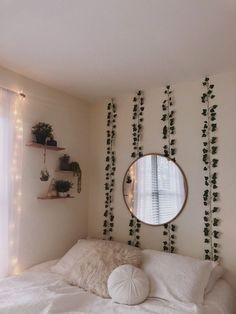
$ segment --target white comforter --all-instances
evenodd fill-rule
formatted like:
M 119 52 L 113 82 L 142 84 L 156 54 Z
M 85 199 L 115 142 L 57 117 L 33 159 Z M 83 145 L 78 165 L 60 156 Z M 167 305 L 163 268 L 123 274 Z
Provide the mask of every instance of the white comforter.
M 197 306 L 193 304 L 175 303 L 170 303 L 163 300 L 149 299 L 140 305 L 134 306 L 130 306 L 115 304 L 109 299 L 103 299 L 76 287 L 68 285 L 59 275 L 51 273 L 49 270 L 39 268 L 26 272 L 20 276 L 7 278 L 0 281 L 0 314 L 32 314 L 65 313 L 69 314 L 88 313 L 110 314 L 117 313 L 127 313 L 142 314 L 146 313 L 167 314 L 235 314 L 236 304 L 233 292 L 229 285 L 224 280 L 219 280 L 214 290 L 207 297 L 204 306 Z

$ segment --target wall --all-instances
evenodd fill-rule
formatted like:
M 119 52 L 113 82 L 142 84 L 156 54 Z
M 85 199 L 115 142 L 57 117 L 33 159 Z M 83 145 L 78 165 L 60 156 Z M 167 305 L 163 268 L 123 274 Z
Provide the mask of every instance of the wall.
M 79 237 L 86 237 L 87 229 L 87 207 L 88 165 L 87 161 L 88 149 L 88 105 L 82 102 L 77 99 L 33 81 L 25 78 L 13 72 L 0 68 L 0 86 L 16 90 L 23 90 L 26 95 L 23 111 L 24 131 L 24 143 L 31 141 L 31 128 L 33 124 L 42 121 L 52 124 L 56 138 L 60 146 L 66 147 L 66 152 L 75 160 L 79 161 L 82 171 L 82 190 L 81 194 L 77 194 L 75 189 L 74 194 L 77 198 L 64 200 L 38 200 L 37 196 L 47 192 L 48 187 L 48 183 L 41 182 L 39 178 L 40 172 L 43 165 L 43 151 L 35 148 L 24 147 L 23 168 L 22 207 L 20 229 L 19 258 L 19 268 L 23 269 L 34 264 L 59 257 L 67 251 Z M 55 174 L 55 168 L 58 164 L 58 157 L 65 152 L 48 151 L 47 156 L 47 165 L 52 178 Z M 74 180 L 72 175 L 71 180 Z
M 188 180 L 189 194 L 186 206 L 182 213 L 176 220 L 178 228 L 176 245 L 179 253 L 196 257 L 203 258 L 203 219 L 204 209 L 202 203 L 202 194 L 204 187 L 201 155 L 202 147 L 201 131 L 202 123 L 200 96 L 202 92 L 201 79 L 199 81 L 173 85 L 175 97 L 177 141 L 177 161 L 183 169 Z M 219 104 L 218 112 L 219 142 L 219 190 L 221 194 L 220 204 L 222 221 L 220 227 L 222 234 L 221 238 L 223 262 L 228 271 L 227 277 L 236 288 L 236 252 L 234 245 L 236 238 L 236 195 L 235 191 L 236 169 L 235 165 L 236 145 L 235 135 L 236 131 L 235 119 L 236 115 L 236 72 L 217 75 L 211 78 L 215 85 L 216 103 Z M 90 112 L 90 177 L 89 200 L 89 235 L 95 237 L 101 237 L 103 220 L 104 204 L 104 183 L 106 120 L 106 106 L 109 100 L 101 100 L 92 106 Z M 117 150 L 117 166 L 115 200 L 115 214 L 114 239 L 127 242 L 128 238 L 128 226 L 130 215 L 124 203 L 122 195 L 122 183 L 123 177 L 131 161 L 131 123 L 132 101 L 134 94 L 118 96 L 116 100 L 118 105 L 117 134 L 116 146 Z M 144 152 L 162 152 L 163 143 L 162 138 L 162 125 L 160 120 L 162 113 L 161 106 L 163 98 L 163 88 L 145 90 L 144 137 Z M 142 225 L 141 230 L 141 247 L 162 250 L 162 235 L 163 227 L 157 227 Z

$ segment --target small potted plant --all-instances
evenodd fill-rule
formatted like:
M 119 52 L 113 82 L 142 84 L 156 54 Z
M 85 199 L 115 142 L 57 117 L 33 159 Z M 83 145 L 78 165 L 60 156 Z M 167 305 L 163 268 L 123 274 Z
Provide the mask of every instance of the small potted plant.
M 70 162 L 70 156 L 66 154 L 64 154 L 64 155 L 60 157 L 60 170 L 65 171 L 70 171 L 71 169 L 70 170 L 70 165 L 69 160 Z
M 59 197 L 64 197 L 64 198 L 69 196 L 68 191 L 69 193 L 69 190 L 73 187 L 73 183 L 69 181 L 65 180 L 57 180 L 57 182 L 56 180 L 54 184 L 55 190 L 56 190 Z
M 57 144 L 57 141 L 54 139 L 53 134 L 48 140 L 47 138 L 46 144 L 49 146 L 55 146 L 56 148 Z
M 35 137 L 37 143 L 42 144 L 44 145 L 47 138 L 51 138 L 53 135 L 53 130 L 51 125 L 43 122 L 40 122 L 38 123 L 32 127 L 32 133 Z

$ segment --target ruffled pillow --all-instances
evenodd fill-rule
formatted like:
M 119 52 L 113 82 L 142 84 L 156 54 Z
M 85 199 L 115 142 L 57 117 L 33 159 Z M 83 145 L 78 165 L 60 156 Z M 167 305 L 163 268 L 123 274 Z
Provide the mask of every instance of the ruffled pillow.
M 149 292 L 149 280 L 146 274 L 140 269 L 131 265 L 123 265 L 116 268 L 110 275 L 108 279 L 108 290 L 109 294 L 113 300 L 115 302 L 128 305 L 134 305 L 142 303 L 148 296 Z

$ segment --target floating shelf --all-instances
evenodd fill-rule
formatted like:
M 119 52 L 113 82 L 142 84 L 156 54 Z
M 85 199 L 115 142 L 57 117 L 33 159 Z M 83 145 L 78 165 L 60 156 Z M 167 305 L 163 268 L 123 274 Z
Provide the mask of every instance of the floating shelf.
M 65 148 L 54 146 L 45 145 L 32 142 L 32 143 L 25 144 L 27 145 L 25 146 L 32 147 L 43 149 L 49 150 L 60 151 L 65 150 Z
M 57 170 L 54 172 L 61 173 L 73 173 L 73 171 L 71 170 Z
M 74 198 L 74 196 L 65 197 L 51 196 L 52 197 L 47 196 L 43 196 L 41 197 L 37 197 L 37 199 L 44 200 L 48 200 L 61 199 L 65 199 Z

